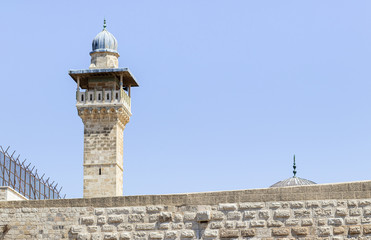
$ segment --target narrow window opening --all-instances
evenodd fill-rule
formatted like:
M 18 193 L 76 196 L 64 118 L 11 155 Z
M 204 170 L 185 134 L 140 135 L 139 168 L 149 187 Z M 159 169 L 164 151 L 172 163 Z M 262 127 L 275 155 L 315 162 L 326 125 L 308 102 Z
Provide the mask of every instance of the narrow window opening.
M 100 102 L 101 98 L 101 94 L 98 94 L 98 99 Z
M 90 95 L 90 101 L 94 100 L 92 99 L 92 95 Z
M 109 100 L 109 94 L 107 92 L 107 100 Z
M 116 100 L 118 100 L 118 93 L 116 93 Z
M 99 175 L 101 175 L 101 168 L 99 168 Z
M 84 95 L 81 95 L 81 101 L 84 101 Z

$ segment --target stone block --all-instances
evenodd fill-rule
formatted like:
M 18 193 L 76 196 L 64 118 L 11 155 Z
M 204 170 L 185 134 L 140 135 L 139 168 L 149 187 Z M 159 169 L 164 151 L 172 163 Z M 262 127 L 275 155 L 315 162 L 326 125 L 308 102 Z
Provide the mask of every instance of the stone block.
M 280 227 L 284 225 L 283 222 L 275 220 L 271 220 L 267 221 L 267 226 L 270 227 Z
M 312 226 L 313 224 L 313 220 L 311 219 L 302 219 L 301 221 L 301 225 L 304 226 Z
M 366 216 L 371 215 L 371 208 L 364 208 L 364 215 Z
M 230 229 L 231 229 L 235 228 L 235 221 L 225 221 L 225 225 L 224 223 L 225 228 Z
M 159 219 L 159 214 L 149 214 L 148 217 L 148 221 L 151 222 L 157 222 Z
M 361 209 L 357 208 L 353 208 L 349 209 L 349 215 L 352 216 L 360 216 L 362 213 Z
M 182 237 L 180 238 L 194 238 L 195 236 L 195 232 L 191 230 L 184 230 L 185 231 L 182 231 L 180 236 Z
M 106 221 L 110 224 L 114 224 L 123 222 L 123 217 L 120 215 L 110 215 L 112 216 L 108 216 L 108 221 Z
M 73 234 L 77 234 L 82 232 L 83 230 L 82 226 L 75 226 L 71 227 L 71 233 Z
M 225 214 L 223 212 L 219 211 L 212 211 L 211 214 L 211 220 L 223 220 L 225 218 Z
M 279 202 L 269 202 L 271 203 L 267 203 L 268 207 L 274 209 L 280 208 L 281 207 L 281 203 Z
M 371 225 L 363 225 L 363 234 L 371 234 Z
M 323 209 L 325 208 L 321 208 L 319 209 L 314 209 L 313 212 L 314 216 L 317 217 L 327 217 L 332 216 L 332 210 L 331 208 Z
M 172 221 L 172 216 L 171 212 L 161 212 L 159 218 L 159 222 L 168 222 Z
M 287 220 L 286 221 L 286 226 L 297 226 L 299 224 L 299 220 L 297 219 L 289 219 Z
M 239 208 L 243 210 L 246 209 L 260 209 L 264 207 L 264 203 L 262 202 L 249 202 L 245 203 L 241 203 L 239 204 Z
M 94 219 L 95 221 L 94 217 L 90 216 L 88 217 L 81 217 L 80 220 L 81 224 L 87 225 L 91 225 L 94 224 Z
M 137 231 L 141 231 L 154 230 L 156 228 L 156 224 L 154 223 L 144 223 L 140 224 L 136 224 L 135 230 L 136 229 Z
M 232 212 L 228 212 L 227 215 L 227 219 L 230 220 L 239 220 L 243 217 L 242 216 L 241 212 L 237 211 L 230 211 Z
M 198 223 L 191 222 L 187 222 L 185 223 L 184 224 L 184 228 L 187 229 L 194 229 L 194 226 L 198 226 Z
M 256 214 L 256 211 L 244 211 L 244 218 L 249 219 L 255 218 Z
M 345 233 L 345 228 L 341 226 L 339 227 L 334 227 L 333 230 L 333 234 L 336 235 L 342 234 Z
M 247 226 L 247 222 L 246 221 L 242 222 L 238 221 L 237 223 L 236 221 L 236 228 L 246 228 Z
M 219 210 L 224 211 L 233 211 L 237 210 L 237 204 L 224 203 L 220 203 L 222 204 L 219 204 Z
M 355 217 L 346 217 L 345 220 L 345 224 L 350 225 L 355 225 L 359 224 L 359 219 Z
M 104 209 L 100 208 L 96 208 L 98 209 L 95 209 L 95 215 L 102 215 L 104 213 Z
M 124 231 L 132 231 L 133 229 L 133 225 L 131 224 L 119 224 L 117 227 L 117 229 L 119 232 Z
M 147 206 L 146 208 L 148 213 L 157 213 L 161 212 L 164 208 L 165 207 L 157 205 L 153 205 L 151 206 Z
M 371 204 L 371 200 L 359 200 L 359 206 L 363 207 L 368 206 L 370 206 Z
M 348 200 L 347 203 L 348 207 L 356 207 L 358 205 L 358 201 L 356 200 Z
M 210 221 L 211 219 L 211 212 L 209 211 L 199 211 L 201 212 L 197 212 L 196 218 L 198 222 L 205 221 Z
M 178 229 L 183 229 L 184 227 L 184 223 L 173 223 L 171 224 L 172 228 L 173 229 L 175 230 L 176 229 L 180 230 Z
M 177 213 L 173 215 L 173 221 L 176 222 L 183 222 L 183 215 L 178 213 Z
M 218 236 L 218 230 L 205 230 L 203 233 L 203 238 L 214 238 Z
M 274 213 L 274 217 L 277 218 L 289 218 L 290 216 L 290 211 L 288 210 L 276 210 Z
M 146 211 L 146 207 L 132 207 L 132 212 L 135 213 L 139 214 L 147 212 Z
M 305 209 L 302 209 L 298 210 L 294 210 L 294 216 L 297 217 L 310 217 L 311 213 L 311 211 Z
M 259 218 L 267 220 L 270 216 L 270 212 L 267 210 L 260 210 L 258 213 Z
M 327 219 L 323 218 L 321 218 L 317 220 L 317 222 L 318 226 L 322 226 L 326 224 L 327 223 Z
M 196 217 L 196 213 L 194 212 L 185 212 L 183 217 L 184 221 L 194 221 Z M 213 213 L 212 216 L 213 218 Z
M 316 208 L 320 207 L 320 203 L 317 201 L 307 201 L 306 203 L 306 207 L 309 208 Z
M 307 227 L 294 227 L 293 229 L 292 227 L 292 231 L 293 235 L 301 236 L 308 235 L 309 233 L 309 231 Z
M 126 240 L 131 239 L 131 233 L 129 232 L 122 232 L 120 235 L 120 240 Z
M 209 227 L 211 229 L 219 229 L 223 227 L 223 222 L 210 222 Z
M 272 236 L 287 236 L 291 233 L 290 232 L 289 228 L 273 228 L 272 231 Z
M 131 209 L 128 207 L 121 207 L 119 208 L 107 208 L 106 210 L 107 214 L 110 214 L 108 215 L 113 214 L 118 215 L 123 214 L 127 214 L 131 213 Z
M 343 219 L 339 218 L 329 218 L 328 221 L 328 225 L 342 225 L 343 223 Z
M 128 217 L 128 221 L 131 222 L 142 222 L 144 218 L 145 215 L 143 214 L 129 214 Z
M 317 234 L 320 236 L 329 236 L 331 234 L 330 227 L 318 227 L 317 230 Z
M 361 226 L 350 226 L 349 229 L 349 234 L 352 235 L 357 235 L 361 233 Z
M 104 233 L 103 238 L 105 240 L 117 240 L 118 238 L 117 233 Z
M 101 227 L 101 231 L 104 232 L 112 232 L 116 231 L 116 227 L 112 225 L 104 225 Z
M 170 223 L 162 223 L 160 224 L 159 225 L 159 229 L 162 230 L 168 230 L 170 227 Z
M 92 235 L 91 233 L 91 237 L 90 240 L 102 240 L 101 234 L 97 233 L 93 233 Z M 62 238 L 63 240 L 63 237 Z
M 165 239 L 176 239 L 177 237 L 177 231 L 167 231 L 165 234 Z
M 255 229 L 243 229 L 245 230 L 241 230 L 241 236 L 244 237 L 254 237 L 256 233 Z
M 220 238 L 238 238 L 239 236 L 239 230 L 222 229 L 221 229 L 219 232 L 220 232 Z
M 163 233 L 157 232 L 152 232 L 149 234 L 149 238 L 152 239 L 163 239 Z
M 348 211 L 346 208 L 337 208 L 335 212 L 335 215 L 340 216 L 346 216 Z
M 304 202 L 296 201 L 295 202 L 291 202 L 290 205 L 290 207 L 294 209 L 297 208 L 303 208 L 305 206 Z
M 146 232 L 142 232 L 138 231 L 140 232 L 133 232 L 133 239 L 137 239 L 140 240 L 138 239 L 142 240 L 146 240 L 147 238 L 147 234 Z
M 262 220 L 258 220 L 254 221 L 251 221 L 250 224 L 251 227 L 265 227 L 265 225 L 266 221 Z
M 89 234 L 84 233 L 80 233 L 78 234 L 76 239 L 79 240 L 89 240 Z

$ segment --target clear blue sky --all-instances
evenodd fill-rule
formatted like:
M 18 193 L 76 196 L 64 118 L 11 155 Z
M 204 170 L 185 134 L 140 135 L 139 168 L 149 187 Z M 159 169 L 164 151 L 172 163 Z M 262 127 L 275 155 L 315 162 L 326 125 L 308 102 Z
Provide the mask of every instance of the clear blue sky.
M 124 195 L 175 193 L 260 188 L 267 187 L 278 181 L 292 176 L 292 155 L 296 154 L 298 176 L 320 183 L 353 181 L 370 179 L 371 159 L 371 1 L 275 1 L 205 1 L 142 1 L 0 1 L 1 42 L 0 145 L 11 147 L 62 187 L 68 198 L 82 197 L 83 126 L 75 107 L 75 83 L 68 75 L 68 69 L 87 69 L 90 62 L 91 40 L 102 30 L 103 17 L 107 19 L 107 29 L 118 39 L 120 67 L 129 67 L 141 86 L 132 91 L 132 117 L 124 132 Z

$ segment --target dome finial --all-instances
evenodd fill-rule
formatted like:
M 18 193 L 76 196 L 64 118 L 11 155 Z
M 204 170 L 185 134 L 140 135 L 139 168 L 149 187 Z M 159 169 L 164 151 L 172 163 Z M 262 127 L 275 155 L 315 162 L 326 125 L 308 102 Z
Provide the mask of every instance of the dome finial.
M 293 160 L 293 170 L 294 168 L 293 172 L 294 176 L 292 177 L 296 177 L 296 172 L 297 174 L 296 167 L 295 159 L 295 155 L 294 153 Z
M 106 29 L 106 19 L 104 18 L 103 30 L 104 29 Z

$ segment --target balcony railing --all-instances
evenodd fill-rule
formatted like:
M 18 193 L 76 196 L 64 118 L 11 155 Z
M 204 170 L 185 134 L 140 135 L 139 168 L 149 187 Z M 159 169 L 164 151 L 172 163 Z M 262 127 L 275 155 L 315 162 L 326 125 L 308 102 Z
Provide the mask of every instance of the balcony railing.
M 87 90 L 83 92 L 78 91 L 76 95 L 77 105 L 112 105 L 123 104 L 131 113 L 131 99 L 123 89 L 119 89 L 121 90 L 100 90 L 102 91 L 94 90 Z

